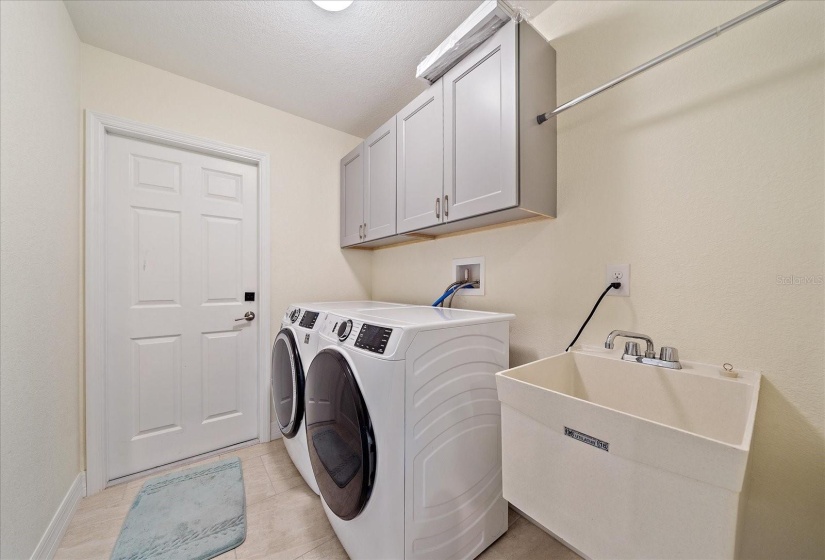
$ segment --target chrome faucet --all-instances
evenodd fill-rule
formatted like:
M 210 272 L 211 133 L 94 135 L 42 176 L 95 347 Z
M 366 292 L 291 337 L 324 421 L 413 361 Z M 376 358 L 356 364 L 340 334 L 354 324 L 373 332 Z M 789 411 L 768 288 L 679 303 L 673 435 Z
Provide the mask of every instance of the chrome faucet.
M 624 351 L 622 356 L 622 360 L 635 362 L 648 365 L 653 365 L 673 369 L 681 369 L 682 367 L 679 361 L 677 348 L 663 346 L 660 350 L 659 357 L 656 358 L 655 346 L 652 340 L 649 336 L 643 334 L 626 331 L 614 330 L 608 336 L 605 342 L 605 349 L 613 349 L 615 338 L 619 336 L 627 338 L 639 339 L 645 341 L 646 347 L 644 356 L 642 356 L 637 342 L 631 341 L 626 342 Z
M 645 357 L 651 358 L 655 358 L 655 348 L 652 339 L 648 336 L 643 334 L 626 331 L 614 330 L 608 336 L 605 343 L 605 349 L 614 349 L 614 341 L 617 336 L 628 338 L 633 338 L 643 340 L 646 342 L 646 348 Z M 639 347 L 637 343 L 635 347 Z

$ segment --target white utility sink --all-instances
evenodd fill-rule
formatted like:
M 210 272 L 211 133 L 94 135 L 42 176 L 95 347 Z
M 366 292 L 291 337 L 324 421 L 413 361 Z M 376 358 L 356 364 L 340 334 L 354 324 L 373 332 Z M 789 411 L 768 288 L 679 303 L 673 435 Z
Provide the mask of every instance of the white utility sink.
M 620 360 L 621 351 L 574 351 L 497 373 L 498 396 L 502 404 L 503 487 L 504 498 L 586 558 L 733 558 L 736 554 L 736 539 L 761 375 L 737 370 L 739 378 L 726 377 L 721 367 L 682 362 L 683 370 L 674 370 Z

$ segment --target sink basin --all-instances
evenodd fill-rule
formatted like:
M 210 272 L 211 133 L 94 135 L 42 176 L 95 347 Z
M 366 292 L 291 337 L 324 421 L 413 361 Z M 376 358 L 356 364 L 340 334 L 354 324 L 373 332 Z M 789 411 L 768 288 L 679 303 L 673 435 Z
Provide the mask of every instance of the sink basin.
M 736 379 L 723 375 L 722 368 L 682 361 L 683 370 L 672 370 L 620 360 L 621 351 L 582 350 L 558 355 L 498 373 L 496 379 L 502 414 L 503 490 L 508 501 L 580 554 L 592 558 L 735 558 L 737 533 L 761 375 L 739 370 Z

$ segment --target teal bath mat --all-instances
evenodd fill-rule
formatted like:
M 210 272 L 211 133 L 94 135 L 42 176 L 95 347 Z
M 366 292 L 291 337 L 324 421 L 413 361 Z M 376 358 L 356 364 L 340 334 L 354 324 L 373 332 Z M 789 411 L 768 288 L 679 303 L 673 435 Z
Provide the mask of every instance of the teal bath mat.
M 238 546 L 245 540 L 246 532 L 245 499 L 241 465 L 238 458 L 229 459 L 151 479 L 145 483 L 132 505 L 112 553 L 112 560 L 147 560 L 152 559 L 185 560 L 208 560 Z

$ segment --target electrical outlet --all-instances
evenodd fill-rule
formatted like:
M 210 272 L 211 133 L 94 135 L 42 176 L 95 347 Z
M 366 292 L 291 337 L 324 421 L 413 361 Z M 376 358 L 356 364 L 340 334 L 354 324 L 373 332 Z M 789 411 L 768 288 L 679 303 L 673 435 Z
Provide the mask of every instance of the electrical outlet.
M 608 265 L 606 268 L 606 285 L 615 282 L 619 282 L 623 285 L 618 290 L 612 289 L 607 292 L 607 295 L 618 296 L 630 296 L 630 264 L 621 264 L 619 265 Z
M 474 257 L 470 258 L 453 259 L 453 272 L 452 277 L 454 281 L 462 281 L 466 279 L 479 282 L 478 287 L 462 289 L 457 295 L 464 296 L 480 296 L 485 294 L 484 290 L 485 286 L 484 281 L 484 257 Z

